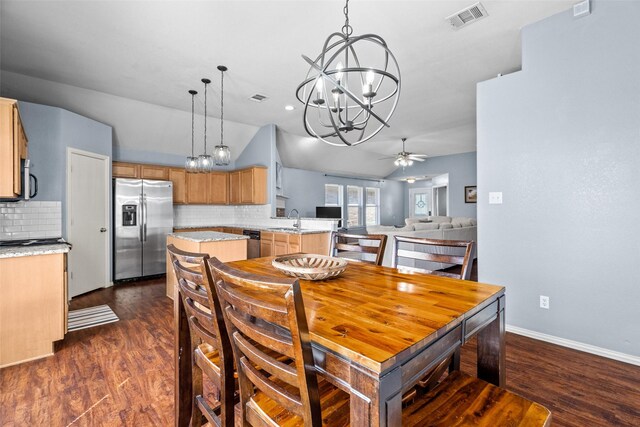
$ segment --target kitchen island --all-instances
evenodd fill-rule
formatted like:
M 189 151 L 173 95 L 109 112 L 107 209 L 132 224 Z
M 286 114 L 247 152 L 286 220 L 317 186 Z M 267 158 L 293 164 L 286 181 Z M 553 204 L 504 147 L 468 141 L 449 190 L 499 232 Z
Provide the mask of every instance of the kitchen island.
M 179 249 L 190 252 L 201 253 L 205 253 L 217 258 L 223 262 L 229 262 L 247 259 L 247 241 L 250 237 L 239 234 L 234 234 L 212 231 L 193 231 L 189 232 L 178 232 L 167 235 L 167 245 L 172 244 Z M 169 298 L 174 298 L 176 280 L 171 261 L 167 252 L 167 258 L 166 291 Z

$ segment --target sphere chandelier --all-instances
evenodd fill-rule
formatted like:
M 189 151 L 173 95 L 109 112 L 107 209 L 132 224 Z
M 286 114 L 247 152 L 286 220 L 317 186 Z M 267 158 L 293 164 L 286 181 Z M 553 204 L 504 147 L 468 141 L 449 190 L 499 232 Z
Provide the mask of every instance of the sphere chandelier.
M 354 146 L 369 140 L 385 127 L 389 127 L 388 122 L 395 110 L 399 98 L 401 84 L 400 71 L 396 60 L 383 38 L 375 34 L 352 36 L 353 30 L 349 23 L 348 0 L 344 6 L 345 23 L 340 32 L 332 33 L 325 41 L 322 52 L 313 60 L 302 54 L 302 58 L 311 66 L 305 79 L 297 88 L 296 93 L 298 100 L 304 104 L 304 128 L 308 134 L 332 145 L 343 146 Z

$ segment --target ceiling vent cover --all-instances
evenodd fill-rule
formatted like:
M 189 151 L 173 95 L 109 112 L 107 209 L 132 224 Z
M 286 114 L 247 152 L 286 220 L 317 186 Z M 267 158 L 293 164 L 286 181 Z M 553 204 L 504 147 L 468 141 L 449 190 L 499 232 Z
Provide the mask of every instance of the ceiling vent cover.
M 446 18 L 446 19 L 454 29 L 458 29 L 468 25 L 477 21 L 489 15 L 486 10 L 482 4 L 478 2 L 462 10 L 457 12 Z
M 267 99 L 268 97 L 264 95 L 259 94 L 255 94 L 250 97 L 249 96 L 249 100 L 256 102 L 261 102 Z

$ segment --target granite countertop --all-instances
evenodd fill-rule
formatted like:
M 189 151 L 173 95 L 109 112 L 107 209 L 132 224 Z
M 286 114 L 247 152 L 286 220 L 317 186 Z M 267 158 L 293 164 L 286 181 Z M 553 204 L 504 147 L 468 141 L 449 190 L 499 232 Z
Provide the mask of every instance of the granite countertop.
M 263 225 L 262 226 L 258 225 L 236 224 L 228 225 L 212 224 L 208 225 L 175 226 L 174 229 L 182 229 L 186 230 L 190 228 L 205 228 L 224 227 L 263 231 L 280 233 L 299 234 L 309 234 L 328 233 L 332 231 L 328 230 L 302 229 L 296 229 L 292 227 L 283 227 Z M 226 233 L 218 233 L 222 235 Z
M 63 253 L 68 253 L 70 249 L 67 244 L 49 244 L 51 245 L 31 246 L 23 246 L 21 245 L 0 247 L 0 258 L 6 258 L 41 255 Z
M 211 242 L 222 241 L 245 240 L 249 239 L 249 236 L 209 231 L 197 231 L 193 232 L 181 232 L 169 234 L 170 236 L 181 239 L 196 242 Z

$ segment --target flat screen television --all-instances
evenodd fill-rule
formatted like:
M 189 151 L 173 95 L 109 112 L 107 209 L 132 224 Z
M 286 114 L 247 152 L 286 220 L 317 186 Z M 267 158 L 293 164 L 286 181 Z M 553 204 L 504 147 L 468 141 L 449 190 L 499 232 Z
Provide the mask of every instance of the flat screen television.
M 341 207 L 335 207 L 317 206 L 316 209 L 316 218 L 323 218 L 342 219 L 342 214 Z

